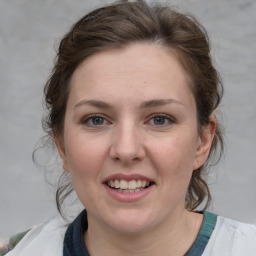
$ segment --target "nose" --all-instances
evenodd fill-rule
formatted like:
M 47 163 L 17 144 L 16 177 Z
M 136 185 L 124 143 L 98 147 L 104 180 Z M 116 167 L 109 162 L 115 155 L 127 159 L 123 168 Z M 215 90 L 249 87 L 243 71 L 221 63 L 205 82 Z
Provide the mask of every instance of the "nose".
M 110 156 L 114 161 L 118 161 L 125 165 L 128 165 L 141 160 L 145 157 L 145 149 L 143 143 L 143 138 L 140 133 L 139 128 L 134 125 L 123 125 L 123 126 L 116 129 L 113 135 L 113 139 L 110 150 Z

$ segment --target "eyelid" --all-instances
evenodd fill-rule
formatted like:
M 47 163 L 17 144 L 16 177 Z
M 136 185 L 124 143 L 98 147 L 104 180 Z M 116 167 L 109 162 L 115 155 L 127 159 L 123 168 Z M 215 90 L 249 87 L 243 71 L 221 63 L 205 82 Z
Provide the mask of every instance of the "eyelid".
M 170 123 L 175 123 L 176 121 L 174 117 L 169 115 L 170 114 L 160 113 L 153 113 L 155 114 L 151 114 L 148 118 L 146 123 L 150 122 L 153 118 L 158 117 L 163 117 L 167 119 Z
M 82 123 L 82 125 L 93 126 L 103 126 L 107 124 L 98 125 L 90 125 L 86 123 L 92 118 L 97 117 L 104 119 L 104 122 L 108 122 L 106 123 L 109 124 L 113 123 L 110 120 L 110 118 L 104 114 L 96 113 L 92 113 L 94 114 L 85 115 L 87 116 L 82 117 L 80 123 Z M 145 123 L 149 123 L 153 118 L 160 117 L 166 118 L 169 122 L 169 124 L 171 123 L 175 123 L 176 121 L 176 119 L 172 116 L 168 114 L 162 113 L 154 113 L 150 115 L 147 118 Z M 164 124 L 163 126 L 165 126 Z
M 99 113 L 95 114 L 91 114 L 84 116 L 81 120 L 81 122 L 83 125 L 92 126 L 94 125 L 89 125 L 85 123 L 89 121 L 88 120 L 92 118 L 97 117 L 104 119 L 104 121 L 108 122 L 106 123 L 111 123 L 105 115 L 101 114 L 97 114 Z M 103 126 L 104 124 L 100 125 L 97 126 Z
M 172 116 L 168 114 L 162 113 L 153 113 L 155 114 L 151 114 L 148 118 L 149 119 L 156 117 L 166 117 L 166 118 L 171 120 L 174 121 L 175 121 L 175 118 Z

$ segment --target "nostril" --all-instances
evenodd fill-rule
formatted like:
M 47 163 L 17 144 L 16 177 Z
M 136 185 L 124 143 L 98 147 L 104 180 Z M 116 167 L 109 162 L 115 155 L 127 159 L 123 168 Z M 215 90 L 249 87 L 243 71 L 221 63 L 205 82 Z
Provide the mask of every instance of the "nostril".
M 112 145 L 111 145 L 109 154 L 111 158 L 115 161 L 119 161 L 125 163 L 135 162 L 141 160 L 145 155 L 145 151 L 143 146 L 141 142 L 138 138 L 134 138 L 129 136 L 129 131 L 123 131 L 124 132 L 121 134 L 125 134 L 125 136 L 123 135 L 114 140 Z

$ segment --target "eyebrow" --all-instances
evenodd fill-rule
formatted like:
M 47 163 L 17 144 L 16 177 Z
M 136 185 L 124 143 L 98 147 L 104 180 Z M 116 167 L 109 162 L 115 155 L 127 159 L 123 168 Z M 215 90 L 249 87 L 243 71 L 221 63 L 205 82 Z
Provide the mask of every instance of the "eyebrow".
M 179 101 L 178 101 L 174 99 L 156 99 L 152 100 L 146 101 L 141 104 L 140 108 L 149 108 L 154 107 L 161 106 L 169 104 L 176 104 L 184 106 L 184 104 Z
M 154 107 L 163 106 L 169 104 L 176 104 L 184 106 L 184 104 L 174 99 L 153 99 L 155 100 L 151 100 L 143 102 L 140 106 L 140 108 L 150 108 Z M 74 106 L 74 109 L 80 106 L 85 105 L 90 105 L 98 108 L 105 109 L 109 109 L 113 108 L 113 106 L 103 101 L 97 100 L 83 100 L 79 102 Z
M 104 109 L 108 109 L 113 107 L 109 104 L 103 101 L 95 100 L 83 100 L 79 102 L 74 106 L 74 109 L 80 106 L 85 105 L 89 105 L 100 108 Z

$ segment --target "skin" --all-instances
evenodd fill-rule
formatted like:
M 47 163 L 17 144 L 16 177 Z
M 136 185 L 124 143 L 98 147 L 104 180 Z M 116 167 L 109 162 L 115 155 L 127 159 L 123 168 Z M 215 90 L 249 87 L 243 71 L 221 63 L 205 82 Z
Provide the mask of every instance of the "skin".
M 206 161 L 214 134 L 216 122 L 213 115 L 208 126 L 202 128 L 199 135 L 196 114 L 196 105 L 189 83 L 189 78 L 173 52 L 163 46 L 146 43 L 137 43 L 121 49 L 104 51 L 96 54 L 87 59 L 75 70 L 70 83 L 70 94 L 68 99 L 64 125 L 64 135 L 60 138 L 56 138 L 56 142 L 63 161 L 63 168 L 71 174 L 73 185 L 78 196 L 88 213 L 89 228 L 84 237 L 86 244 L 91 255 L 184 255 L 194 242 L 198 233 L 203 219 L 203 215 L 185 211 L 185 195 L 192 173 Z M 109 176 L 120 173 L 125 175 L 138 174 L 143 175 L 155 183 L 148 194 L 140 199 L 132 202 L 121 202 L 108 194 L 102 182 Z M 98 119 L 90 116 L 99 115 Z

